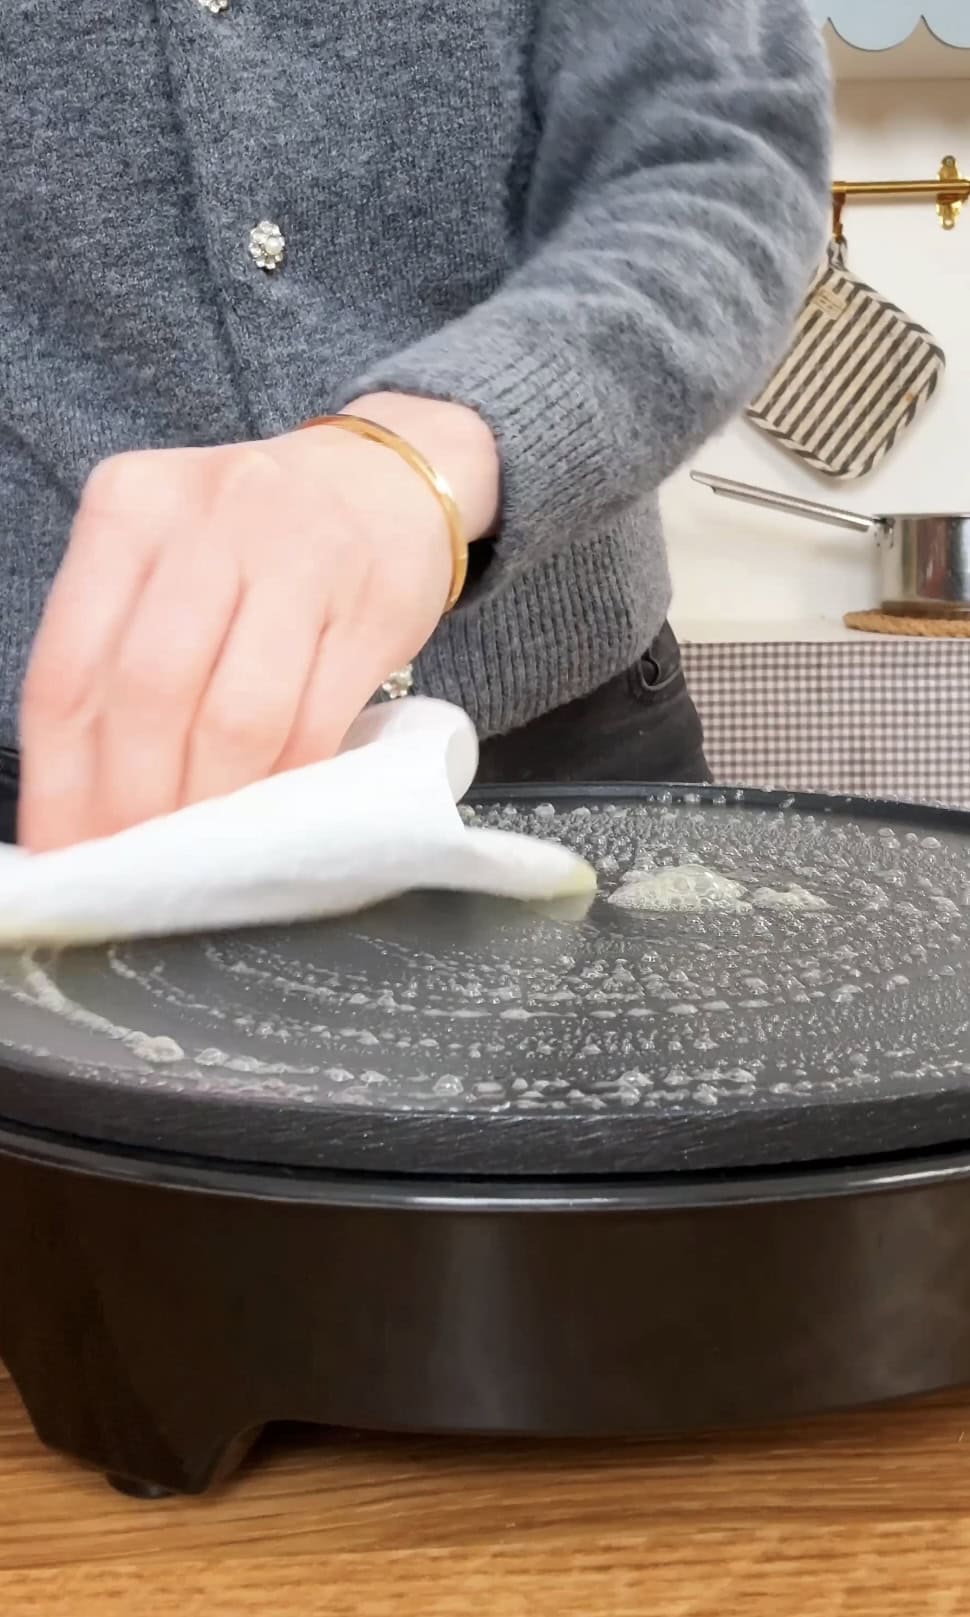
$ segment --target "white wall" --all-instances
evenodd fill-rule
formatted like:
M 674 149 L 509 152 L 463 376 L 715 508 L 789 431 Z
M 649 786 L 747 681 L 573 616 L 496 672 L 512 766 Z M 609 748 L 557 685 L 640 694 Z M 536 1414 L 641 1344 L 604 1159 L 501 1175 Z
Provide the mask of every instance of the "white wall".
M 740 421 L 699 453 L 693 464 L 733 477 L 865 511 L 970 509 L 970 206 L 952 233 L 942 232 L 932 201 L 906 202 L 848 203 L 845 220 L 850 267 L 930 330 L 947 353 L 948 371 L 937 397 L 879 470 L 867 479 L 847 483 L 816 476 Z M 724 501 L 691 483 L 683 471 L 664 490 L 664 505 L 675 584 L 674 622 L 684 631 L 694 624 L 771 622 L 841 617 L 842 612 L 878 604 L 878 581 L 874 545 L 865 538 Z M 934 178 L 944 153 L 954 154 L 963 172 L 970 172 L 970 78 L 963 82 L 845 83 L 839 86 L 838 178 Z

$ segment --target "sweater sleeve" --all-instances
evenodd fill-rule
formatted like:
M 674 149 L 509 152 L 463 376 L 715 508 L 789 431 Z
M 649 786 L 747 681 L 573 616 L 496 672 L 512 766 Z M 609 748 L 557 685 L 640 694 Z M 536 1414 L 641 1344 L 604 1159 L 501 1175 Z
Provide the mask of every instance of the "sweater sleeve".
M 520 266 L 488 301 L 377 366 L 352 392 L 406 391 L 471 405 L 488 421 L 499 446 L 503 471 L 502 523 L 496 558 L 502 572 L 597 526 L 654 489 L 754 395 L 777 360 L 822 249 L 828 200 L 830 108 L 824 47 L 804 0 L 541 0 L 533 81 L 541 134 L 528 188 L 525 251 Z

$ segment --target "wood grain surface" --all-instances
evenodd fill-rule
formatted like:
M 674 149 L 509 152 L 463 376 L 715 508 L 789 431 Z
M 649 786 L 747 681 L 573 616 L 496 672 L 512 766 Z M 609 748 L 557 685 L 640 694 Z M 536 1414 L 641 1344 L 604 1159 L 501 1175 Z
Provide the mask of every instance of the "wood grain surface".
M 275 1433 L 234 1481 L 204 1500 L 141 1504 L 113 1494 L 99 1477 L 39 1448 L 10 1381 L 0 1371 L 0 1612 L 9 1617 L 376 1617 L 731 1617 L 964 1617 L 970 1609 L 970 1396 L 952 1395 L 920 1405 L 832 1418 L 757 1434 L 657 1444 L 547 1446 L 360 1439 L 310 1432 Z

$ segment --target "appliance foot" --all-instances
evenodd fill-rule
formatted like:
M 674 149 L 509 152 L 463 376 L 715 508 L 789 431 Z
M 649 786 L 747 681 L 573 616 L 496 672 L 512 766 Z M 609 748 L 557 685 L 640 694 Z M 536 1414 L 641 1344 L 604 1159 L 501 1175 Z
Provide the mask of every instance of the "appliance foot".
M 111 1487 L 118 1492 L 132 1498 L 148 1502 L 161 1501 L 175 1496 L 175 1491 L 166 1487 L 149 1482 L 140 1481 L 121 1476 L 117 1474 L 108 1473 L 106 1479 Z

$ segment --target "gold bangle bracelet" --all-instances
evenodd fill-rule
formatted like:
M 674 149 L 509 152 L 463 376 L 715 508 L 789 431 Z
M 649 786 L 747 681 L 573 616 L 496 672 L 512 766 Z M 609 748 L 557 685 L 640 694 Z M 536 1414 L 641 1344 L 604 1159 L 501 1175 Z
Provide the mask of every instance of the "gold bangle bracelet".
M 450 612 L 460 599 L 466 583 L 469 563 L 469 547 L 457 502 L 450 485 L 421 452 L 392 430 L 362 417 L 351 414 L 334 414 L 312 419 L 302 424 L 303 428 L 331 427 L 346 431 L 393 451 L 414 471 L 420 476 L 436 497 L 445 516 L 452 552 L 452 580 L 444 612 Z

